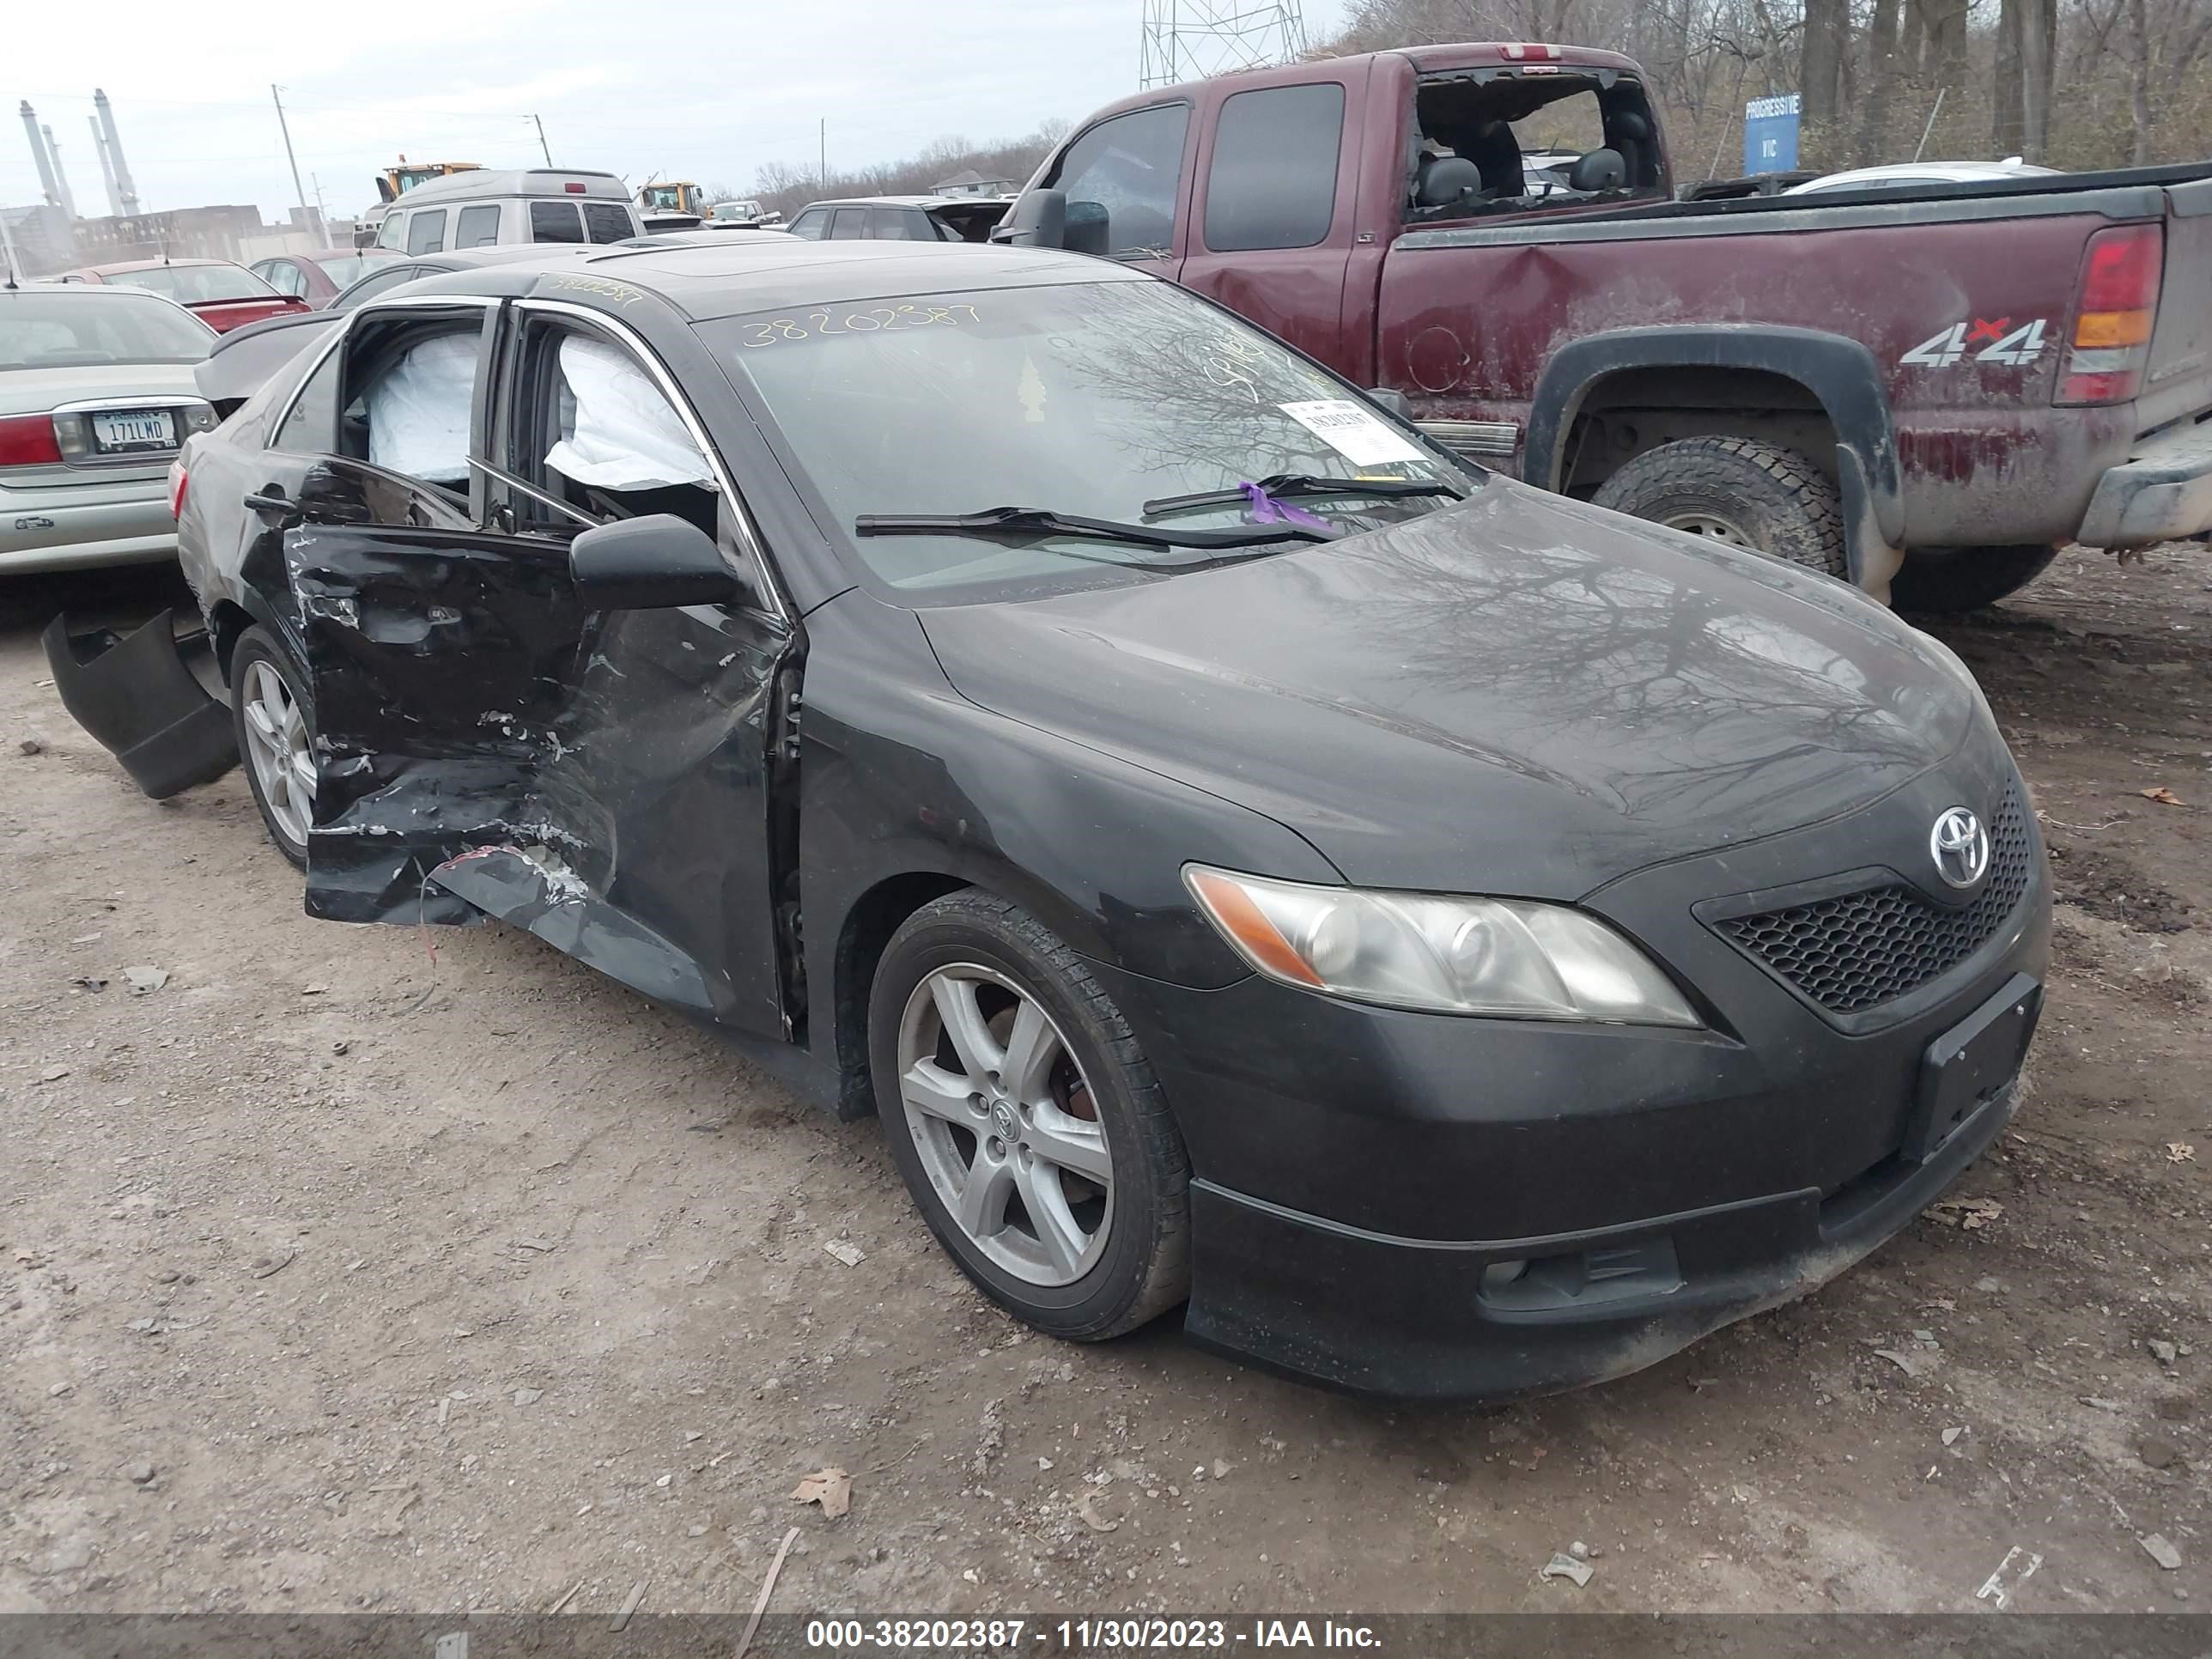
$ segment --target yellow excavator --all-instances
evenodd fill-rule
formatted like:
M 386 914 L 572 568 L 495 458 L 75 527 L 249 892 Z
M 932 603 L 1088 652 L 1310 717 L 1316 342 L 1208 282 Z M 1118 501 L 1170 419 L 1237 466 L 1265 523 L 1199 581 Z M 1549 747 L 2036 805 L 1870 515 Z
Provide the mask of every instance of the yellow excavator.
M 708 217 L 712 207 L 702 187 L 692 181 L 652 181 L 640 186 L 635 192 L 635 204 L 644 227 L 647 231 L 695 228 Z
M 385 169 L 377 176 L 375 183 L 380 202 L 387 206 L 405 191 L 429 180 L 472 170 L 479 170 L 482 164 L 469 162 L 410 163 L 402 154 L 397 165 Z
M 356 224 L 355 240 L 357 246 L 374 246 L 385 210 L 401 195 L 417 185 L 434 179 L 481 168 L 481 164 L 471 162 L 410 163 L 402 153 L 396 165 L 382 170 L 374 180 L 380 205 L 362 216 Z

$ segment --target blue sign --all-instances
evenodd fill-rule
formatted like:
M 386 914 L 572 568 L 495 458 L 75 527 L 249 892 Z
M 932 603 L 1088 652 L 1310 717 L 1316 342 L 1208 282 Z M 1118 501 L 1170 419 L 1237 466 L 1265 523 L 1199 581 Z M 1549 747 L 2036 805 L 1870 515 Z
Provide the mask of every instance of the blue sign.
M 1793 94 L 1747 100 L 1745 110 L 1744 135 L 1744 168 L 1747 175 L 1794 170 L 1797 165 L 1801 101 L 1799 94 Z

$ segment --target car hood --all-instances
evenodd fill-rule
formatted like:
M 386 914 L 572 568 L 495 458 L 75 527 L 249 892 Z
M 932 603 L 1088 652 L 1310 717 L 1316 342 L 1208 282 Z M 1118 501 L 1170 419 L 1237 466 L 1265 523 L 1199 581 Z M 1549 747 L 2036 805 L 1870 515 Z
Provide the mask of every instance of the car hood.
M 77 403 L 108 397 L 125 398 L 173 394 L 197 396 L 193 364 L 137 363 L 0 371 L 0 415 L 42 412 L 64 403 Z
M 1821 821 L 1879 799 L 1954 751 L 1982 714 L 1981 696 L 1956 660 L 1863 595 L 1820 576 L 1498 479 L 1462 504 L 1377 532 L 1206 572 L 1024 602 L 925 609 L 922 623 L 953 685 L 970 701 L 1263 811 L 1301 833 L 1356 884 L 1572 898 L 1632 870 Z

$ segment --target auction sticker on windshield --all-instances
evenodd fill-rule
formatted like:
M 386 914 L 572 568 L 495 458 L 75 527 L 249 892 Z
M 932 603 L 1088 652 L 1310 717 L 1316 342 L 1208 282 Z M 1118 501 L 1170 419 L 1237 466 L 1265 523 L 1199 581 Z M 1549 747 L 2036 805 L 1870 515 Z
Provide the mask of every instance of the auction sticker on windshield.
M 1364 465 L 1428 459 L 1418 447 L 1359 404 L 1346 398 L 1279 404 L 1279 409 L 1353 464 Z

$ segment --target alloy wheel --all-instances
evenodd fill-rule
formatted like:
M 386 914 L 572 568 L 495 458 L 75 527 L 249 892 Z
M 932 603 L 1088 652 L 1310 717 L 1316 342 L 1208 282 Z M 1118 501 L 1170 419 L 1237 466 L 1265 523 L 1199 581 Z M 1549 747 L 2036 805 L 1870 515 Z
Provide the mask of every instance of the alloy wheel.
M 1074 1284 L 1094 1267 L 1104 1251 L 1113 1218 L 1113 1167 L 1092 1091 L 1062 1031 L 1039 1002 L 1006 977 L 981 964 L 959 963 L 933 970 L 914 988 L 902 1018 L 897 1053 L 900 1099 L 923 1171 L 957 1226 L 990 1263 L 1026 1283 L 1056 1287 Z
M 250 763 L 270 815 L 283 835 L 297 846 L 307 844 L 315 786 L 315 767 L 304 712 L 274 664 L 258 657 L 247 666 L 241 706 Z

